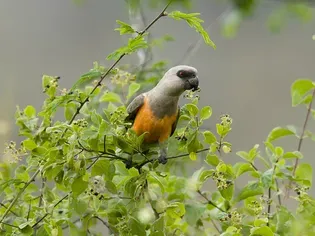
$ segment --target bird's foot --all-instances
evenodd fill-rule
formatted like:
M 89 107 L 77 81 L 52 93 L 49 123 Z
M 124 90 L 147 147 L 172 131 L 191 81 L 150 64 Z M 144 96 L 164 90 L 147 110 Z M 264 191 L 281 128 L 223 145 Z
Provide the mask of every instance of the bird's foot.
M 164 166 L 167 162 L 167 158 L 166 155 L 160 155 L 158 159 L 159 163 L 163 164 Z
M 126 160 L 125 163 L 125 167 L 128 169 L 132 168 L 133 164 L 131 157 L 130 159 Z

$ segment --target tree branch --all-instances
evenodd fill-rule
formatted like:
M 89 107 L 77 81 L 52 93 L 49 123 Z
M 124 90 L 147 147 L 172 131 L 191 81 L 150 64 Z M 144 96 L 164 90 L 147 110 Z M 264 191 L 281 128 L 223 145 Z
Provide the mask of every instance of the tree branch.
M 91 96 L 99 86 L 101 86 L 102 83 L 105 78 L 114 68 L 122 59 L 125 55 L 126 57 L 126 53 L 123 53 L 109 68 L 101 77 L 100 79 L 94 87 L 86 98 L 80 104 L 76 111 L 68 123 L 70 126 L 80 112 L 83 107 L 89 100 L 89 99 Z M 145 29 L 138 33 L 138 35 L 142 35 L 147 31 L 162 17 L 167 15 L 167 13 L 165 12 L 169 6 L 172 2 L 172 0 L 170 0 L 168 3 L 161 12 Z M 68 126 L 63 132 L 61 136 L 62 139 L 68 129 Z
M 159 159 L 153 158 L 155 159 L 146 160 L 141 163 L 137 164 L 132 167 L 134 167 L 138 169 L 142 168 L 145 165 L 149 163 L 151 163 Z M 189 153 L 184 153 L 186 154 L 182 154 L 174 156 L 168 157 L 166 158 L 167 160 L 180 158 L 183 157 L 189 156 Z M 196 151 L 196 153 L 199 153 L 204 152 L 209 150 L 209 148 L 204 148 L 206 149 L 201 149 Z
M 40 172 L 40 169 L 38 169 L 33 175 L 31 178 L 18 193 L 6 210 L 2 216 L 0 222 L 0 224 L 2 224 L 5 218 L 17 201 L 22 194 L 25 190 L 30 184 L 30 183 L 34 181 L 36 177 Z

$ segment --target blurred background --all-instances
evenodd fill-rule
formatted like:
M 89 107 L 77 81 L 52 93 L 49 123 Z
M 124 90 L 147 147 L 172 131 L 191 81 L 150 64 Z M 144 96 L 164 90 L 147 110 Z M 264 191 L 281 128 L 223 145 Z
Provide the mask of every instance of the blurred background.
M 301 130 L 307 110 L 303 107 L 291 108 L 290 85 L 296 78 L 310 78 L 315 80 L 315 42 L 311 38 L 315 34 L 314 5 L 312 0 L 293 5 L 284 0 L 266 0 L 258 2 L 251 8 L 244 3 L 251 3 L 255 1 L 229 0 L 194 0 L 190 5 L 186 2 L 171 6 L 169 11 L 177 9 L 192 12 L 200 12 L 206 28 L 217 47 L 216 51 L 199 40 L 199 35 L 184 22 L 178 22 L 171 19 L 162 19 L 150 29 L 153 37 L 161 37 L 169 33 L 175 40 L 167 43 L 160 47 L 155 47 L 152 53 L 154 62 L 166 59 L 171 67 L 176 64 L 190 64 L 198 69 L 202 89 L 200 102 L 202 106 L 209 105 L 213 108 L 213 115 L 206 126 L 215 132 L 215 123 L 219 121 L 219 116 L 224 113 L 230 114 L 233 119 L 233 131 L 227 138 L 233 145 L 233 151 L 244 150 L 248 151 L 257 143 L 262 145 L 269 132 L 276 126 L 294 125 Z M 41 87 L 41 78 L 43 74 L 60 76 L 62 87 L 69 88 L 80 76 L 91 69 L 93 61 L 98 61 L 107 67 L 111 62 L 106 61 L 106 56 L 126 42 L 115 30 L 117 19 L 139 25 L 148 23 L 160 12 L 165 0 L 155 5 L 149 4 L 141 5 L 141 18 L 138 12 L 130 12 L 125 0 L 102 0 L 74 1 L 56 0 L 52 1 L 34 0 L 23 1 L 11 0 L 1 0 L 0 5 L 0 66 L 1 70 L 0 83 L 0 149 L 3 150 L 3 143 L 12 140 L 18 140 L 17 131 L 14 121 L 14 113 L 17 105 L 24 107 L 30 103 L 40 110 L 44 96 Z M 302 148 L 306 161 L 315 164 L 314 149 L 314 142 L 306 139 Z M 281 143 L 289 152 L 297 149 L 298 139 L 288 138 Z M 139 55 L 125 57 L 122 63 L 139 64 Z M 315 122 L 311 119 L 308 128 L 314 132 Z M 233 154 L 226 156 L 234 163 L 237 157 Z

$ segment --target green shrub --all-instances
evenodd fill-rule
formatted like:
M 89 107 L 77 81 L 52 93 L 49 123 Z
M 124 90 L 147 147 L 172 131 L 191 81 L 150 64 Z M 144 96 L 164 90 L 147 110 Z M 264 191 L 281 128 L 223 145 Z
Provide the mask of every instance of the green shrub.
M 126 115 L 126 105 L 138 93 L 155 85 L 167 68 L 167 63 L 160 62 L 132 72 L 129 66 L 117 67 L 118 62 L 124 57 L 142 48 L 151 47 L 146 40 L 149 28 L 162 17 L 170 17 L 176 20 L 184 20 L 202 36 L 206 44 L 216 47 L 202 26 L 202 21 L 197 13 L 188 14 L 177 11 L 166 13 L 166 8 L 143 31 L 137 32 L 128 24 L 117 20 L 120 34 L 138 34 L 128 40 L 128 44 L 118 49 L 106 58 L 115 62 L 108 69 L 95 62 L 93 69 L 81 77 L 71 89 L 59 89 L 59 77 L 45 75 L 42 79 L 42 85 L 46 98 L 42 108 L 39 112 L 32 106 L 17 109 L 15 119 L 19 129 L 19 135 L 25 138 L 19 146 L 13 141 L 7 145 L 6 152 L 11 161 L 1 163 L 0 184 L 2 202 L 0 207 L 1 235 L 62 235 L 69 230 L 71 235 L 104 234 L 104 229 L 96 231 L 95 226 L 98 222 L 113 235 L 267 235 L 312 235 L 315 231 L 315 201 L 307 192 L 312 184 L 312 168 L 309 164 L 297 162 L 303 157 L 301 150 L 303 138 L 315 136 L 305 128 L 311 115 L 314 119 L 315 111 L 311 107 L 315 91 L 315 83 L 308 79 L 299 79 L 291 86 L 292 106 L 307 105 L 307 114 L 302 133 L 297 133 L 293 127 L 277 127 L 270 132 L 264 143 L 263 154 L 260 146 L 256 145 L 247 151 L 239 151 L 235 153 L 239 160 L 234 166 L 222 160 L 222 153 L 233 156 L 232 147 L 227 138 L 232 128 L 232 118 L 228 115 L 221 115 L 214 131 L 200 129 L 203 122 L 213 116 L 211 106 L 200 107 L 198 92 L 187 92 L 184 96 L 187 102 L 182 108 L 178 128 L 169 141 L 168 165 L 158 165 L 155 148 L 144 154 L 141 149 L 142 137 L 137 137 L 128 131 L 130 124 L 125 122 Z M 174 171 L 199 158 L 204 158 L 204 165 L 190 176 L 180 176 Z M 297 151 L 286 151 L 276 144 L 277 140 L 289 135 L 297 137 L 299 144 Z M 239 191 L 235 191 L 235 183 L 242 175 L 247 175 L 250 180 L 246 186 L 242 186 Z M 293 197 L 297 203 L 297 208 L 293 211 L 282 204 L 285 197 Z M 203 191 L 203 185 L 212 182 L 217 187 L 210 191 Z M 57 110 L 63 110 L 65 121 L 56 119 Z M 132 168 L 126 169 L 126 164 L 132 154 Z M 258 169 L 257 162 L 262 162 L 264 168 Z

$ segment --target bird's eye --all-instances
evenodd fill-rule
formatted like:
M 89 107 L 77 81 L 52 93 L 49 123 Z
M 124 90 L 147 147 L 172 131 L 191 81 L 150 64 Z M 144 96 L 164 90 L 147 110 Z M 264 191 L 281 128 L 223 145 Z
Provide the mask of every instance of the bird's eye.
M 188 76 L 187 75 L 186 71 L 182 70 L 181 70 L 177 72 L 177 76 L 180 78 L 184 78 Z

